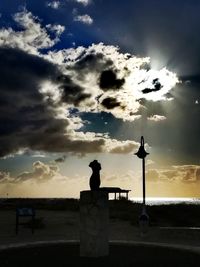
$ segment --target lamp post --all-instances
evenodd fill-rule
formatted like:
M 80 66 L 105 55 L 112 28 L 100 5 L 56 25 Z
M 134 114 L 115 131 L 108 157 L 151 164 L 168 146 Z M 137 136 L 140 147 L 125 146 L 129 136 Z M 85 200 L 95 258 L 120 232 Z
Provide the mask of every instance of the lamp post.
M 145 137 L 141 136 L 141 144 L 137 153 L 134 154 L 138 156 L 138 158 L 142 159 L 142 168 L 143 186 L 143 204 L 142 213 L 139 219 L 141 227 L 142 225 L 143 231 L 147 231 L 146 230 L 143 230 L 147 228 L 149 221 L 149 217 L 146 211 L 146 199 L 145 182 L 145 158 L 149 153 L 145 151 L 144 144 L 144 138 Z

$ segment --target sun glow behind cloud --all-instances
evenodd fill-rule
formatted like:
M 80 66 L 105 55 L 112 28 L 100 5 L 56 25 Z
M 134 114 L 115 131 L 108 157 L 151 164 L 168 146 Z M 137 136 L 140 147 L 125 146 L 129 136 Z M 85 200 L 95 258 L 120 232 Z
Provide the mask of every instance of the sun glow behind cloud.
M 179 80 L 176 74 L 170 71 L 165 68 L 158 70 L 150 69 L 149 71 L 144 73 L 143 78 L 142 76 L 143 83 L 139 84 L 138 89 L 138 98 L 140 98 L 144 97 L 144 95 L 141 94 L 141 92 L 144 87 L 148 88 L 152 88 L 152 81 L 156 79 L 158 79 L 161 85 L 161 86 L 160 90 L 156 91 L 153 91 L 145 95 L 145 98 L 145 99 L 155 101 L 170 99 L 170 98 L 167 97 L 167 93 L 179 82 Z
M 93 44 L 87 48 L 83 47 L 64 49 L 61 51 L 50 51 L 47 58 L 57 63 L 62 66 L 66 66 L 67 73 L 74 76 L 74 81 L 81 86 L 83 86 L 87 92 L 91 94 L 91 97 L 80 103 L 78 108 L 82 111 L 87 112 L 99 112 L 103 111 L 112 113 L 116 117 L 125 120 L 133 121 L 138 118 L 138 114 L 136 114 L 140 107 L 138 100 L 141 98 L 154 101 L 167 100 L 171 99 L 167 95 L 170 91 L 179 81 L 177 75 L 165 68 L 158 70 L 150 69 L 150 58 L 145 58 L 139 57 L 129 54 L 120 53 L 119 47 L 105 45 L 102 43 L 97 44 Z M 108 84 L 106 88 L 101 88 L 101 82 L 99 87 L 98 81 L 99 77 L 99 72 L 104 74 L 104 70 L 110 72 L 110 79 L 113 80 L 113 84 Z M 109 100 L 109 107 L 101 104 L 108 100 Z M 94 66 L 90 70 L 89 65 Z M 122 84 L 118 87 L 117 82 Z M 84 68 L 80 69 L 79 64 Z M 160 84 L 160 88 L 155 87 Z M 81 71 L 80 75 L 77 70 Z M 145 90 L 149 90 L 146 94 Z M 98 98 L 98 102 L 94 100 Z

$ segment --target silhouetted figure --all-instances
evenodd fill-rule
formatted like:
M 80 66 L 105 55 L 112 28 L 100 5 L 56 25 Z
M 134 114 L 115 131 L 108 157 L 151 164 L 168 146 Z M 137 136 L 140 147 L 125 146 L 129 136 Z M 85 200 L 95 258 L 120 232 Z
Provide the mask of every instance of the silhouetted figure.
M 96 160 L 92 161 L 89 165 L 89 168 L 90 166 L 93 172 L 90 178 L 90 189 L 93 190 L 98 190 L 100 186 L 100 176 L 101 164 Z

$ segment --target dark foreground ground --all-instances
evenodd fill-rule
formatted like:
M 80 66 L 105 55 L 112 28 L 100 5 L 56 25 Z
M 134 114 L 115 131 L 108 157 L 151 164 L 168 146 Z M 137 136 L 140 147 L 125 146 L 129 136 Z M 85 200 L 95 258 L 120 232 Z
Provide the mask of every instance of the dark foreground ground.
M 131 266 L 135 267 L 151 266 L 155 267 L 176 266 L 186 267 L 200 266 L 200 205 L 186 205 L 182 204 L 176 205 L 152 206 L 146 207 L 150 218 L 150 224 L 148 232 L 143 236 L 138 225 L 138 220 L 141 210 L 141 205 L 125 200 L 110 201 L 110 213 L 109 240 L 116 242 L 110 246 L 110 253 L 109 257 L 96 260 L 94 259 L 85 259 L 79 257 L 79 201 L 74 199 L 8 199 L 0 201 L 0 267 L 18 267 L 63 266 Z M 31 226 L 29 218 L 24 218 L 24 225 L 20 225 L 18 235 L 15 234 L 15 209 L 19 206 L 32 206 L 36 209 L 35 231 L 33 235 L 31 232 Z M 33 245 L 41 241 L 48 245 L 33 247 Z M 120 242 L 129 243 L 131 242 L 138 245 L 119 245 Z M 66 244 L 74 239 L 76 244 Z M 65 243 L 51 244 L 58 241 L 66 242 Z M 13 247 L 8 250 L 8 246 Z M 16 246 L 22 246 L 18 249 Z
M 147 266 L 160 267 L 198 267 L 200 260 L 200 254 L 190 251 L 164 247 L 141 245 L 130 245 L 114 244 L 110 245 L 110 253 L 108 257 L 98 258 L 99 259 L 91 258 L 83 258 L 79 257 L 79 244 L 56 244 L 50 245 L 16 249 L 12 249 L 4 251 L 0 251 L 0 266 L 11 267 L 11 266 L 20 267 L 42 267 L 47 266 L 51 267 L 78 266 L 97 267 L 104 266 L 127 267 L 131 266 L 136 267 L 143 267 Z

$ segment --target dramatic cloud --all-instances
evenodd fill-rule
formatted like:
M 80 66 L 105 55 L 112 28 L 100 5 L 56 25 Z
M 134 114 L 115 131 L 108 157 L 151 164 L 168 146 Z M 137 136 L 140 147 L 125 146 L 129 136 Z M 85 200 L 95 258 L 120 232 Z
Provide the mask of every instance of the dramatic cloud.
M 0 48 L 0 53 L 3 64 L 0 64 L 0 70 L 3 77 L 0 82 L 1 101 L 0 112 L 1 131 L 0 138 L 0 153 L 1 157 L 14 153 L 22 149 L 28 149 L 41 151 L 58 152 L 66 152 L 70 151 L 80 153 L 86 153 L 101 152 L 105 151 L 113 153 L 113 144 L 120 145 L 121 143 L 111 139 L 107 136 L 90 133 L 75 132 L 84 124 L 79 117 L 74 117 L 68 113 L 66 103 L 77 105 L 83 98 L 81 95 L 81 86 L 79 91 L 69 77 L 62 76 L 57 66 L 35 55 L 31 55 L 17 49 L 9 48 Z M 132 140 L 130 142 L 130 146 L 132 146 Z M 48 84 L 45 80 L 49 80 Z M 137 142 L 134 146 L 137 147 Z
M 139 111 L 141 105 L 138 100 L 142 97 L 156 94 L 154 100 L 166 100 L 166 94 L 178 81 L 176 75 L 165 69 L 158 71 L 152 70 L 146 67 L 149 62 L 149 58 L 141 58 L 128 54 L 119 53 L 119 47 L 107 46 L 102 43 L 92 45 L 87 48 L 80 47 L 42 53 L 43 48 L 49 49 L 58 42 L 60 36 L 64 30 L 63 26 L 50 24 L 45 27 L 42 26 L 40 20 L 25 10 L 14 15 L 15 21 L 23 28 L 19 32 L 9 28 L 0 30 L 0 54 L 1 58 L 0 69 L 1 74 L 0 87 L 0 156 L 3 157 L 10 154 L 25 150 L 54 152 L 93 153 L 99 152 L 122 153 L 131 153 L 139 144 L 131 140 L 120 141 L 109 137 L 109 135 L 96 132 L 81 131 L 85 123 L 81 118 L 81 114 L 107 112 L 122 120 L 133 121 L 140 116 Z M 149 82 L 155 86 L 162 84 L 157 92 L 152 92 L 148 94 L 143 94 L 142 90 L 148 87 Z M 49 32 L 54 32 L 54 39 Z
M 145 66 L 149 63 L 149 58 L 139 58 L 129 54 L 124 54 L 120 53 L 118 48 L 113 46 L 107 46 L 101 43 L 99 44 L 94 44 L 86 48 L 82 47 L 67 49 L 56 52 L 49 52 L 48 59 L 61 65 L 66 66 L 68 73 L 70 72 L 73 79 L 80 87 L 84 88 L 84 92 L 88 97 L 83 99 L 83 103 L 79 103 L 79 110 L 86 112 L 98 112 L 103 111 L 112 113 L 115 117 L 131 121 L 137 119 L 139 114 L 138 112 L 141 106 L 139 99 L 146 98 L 153 101 L 168 100 L 167 92 L 169 92 L 178 81 L 176 75 L 164 69 L 157 71 L 149 69 Z M 157 92 L 152 92 L 149 94 L 143 94 L 142 90 L 151 82 L 156 83 L 155 76 L 159 77 L 159 81 L 163 81 L 163 87 Z
M 45 134 L 48 140 L 48 136 L 55 139 L 56 132 L 59 135 L 65 132 L 65 129 L 69 123 L 66 119 L 56 118 L 55 114 L 56 110 L 52 101 L 45 101 L 44 97 L 40 90 L 41 83 L 50 77 L 54 79 L 59 72 L 56 67 L 56 66 L 42 59 L 37 56 L 31 55 L 17 49 L 9 48 L 0 48 L 0 55 L 3 61 L 0 65 L 0 70 L 4 78 L 0 82 L 1 103 L 0 110 L 1 131 L 0 138 L 1 147 L 0 150 L 0 155 L 3 156 L 17 151 L 22 148 L 38 146 L 40 142 L 44 144 L 43 136 L 44 138 Z

